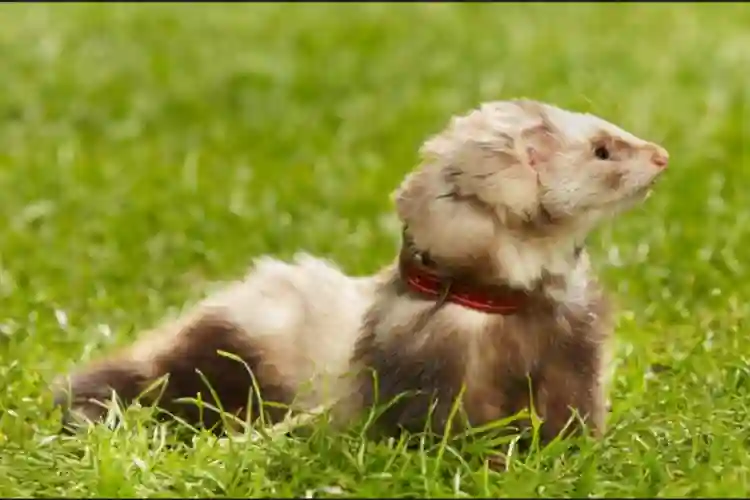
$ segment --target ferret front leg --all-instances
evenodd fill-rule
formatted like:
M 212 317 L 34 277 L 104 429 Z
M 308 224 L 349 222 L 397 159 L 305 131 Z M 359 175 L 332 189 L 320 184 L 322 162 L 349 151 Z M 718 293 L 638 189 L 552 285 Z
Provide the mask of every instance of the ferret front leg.
M 599 437 L 604 433 L 606 398 L 598 367 L 598 361 L 593 353 L 587 356 L 579 351 L 576 356 L 560 356 L 545 363 L 537 383 L 535 408 L 543 422 L 541 426 L 541 438 L 546 444 L 559 435 L 566 437 L 580 433 L 582 429 L 581 422 L 590 430 L 593 436 Z

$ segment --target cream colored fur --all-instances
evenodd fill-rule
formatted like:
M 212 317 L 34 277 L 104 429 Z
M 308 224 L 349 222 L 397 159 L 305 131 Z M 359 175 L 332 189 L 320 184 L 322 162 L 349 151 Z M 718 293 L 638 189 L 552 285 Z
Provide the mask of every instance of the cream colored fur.
M 504 101 L 487 103 L 465 116 L 454 119 L 446 130 L 427 141 L 421 150 L 423 162 L 420 168 L 409 175 L 394 196 L 401 221 L 407 224 L 418 248 L 428 249 L 432 255 L 457 263 L 474 257 L 490 255 L 498 274 L 495 278 L 525 289 L 533 286 L 545 271 L 562 275 L 574 272 L 570 256 L 575 245 L 580 243 L 600 219 L 628 206 L 662 171 L 651 162 L 653 155 L 668 156 L 664 148 L 643 140 L 596 116 L 572 112 L 534 101 Z M 542 208 L 554 217 L 564 219 L 565 223 L 533 237 L 511 227 L 513 221 L 527 221 L 539 217 Z M 611 148 L 615 160 L 600 160 L 593 155 L 594 139 Z M 621 175 L 622 181 L 616 189 L 608 188 L 608 176 Z M 476 203 L 456 202 L 462 198 L 474 198 Z
M 131 349 L 132 359 L 147 361 L 158 353 L 168 350 L 178 343 L 186 330 L 184 326 L 206 315 L 217 314 L 239 327 L 250 337 L 264 341 L 267 362 L 276 366 L 284 380 L 298 391 L 299 398 L 295 404 L 296 408 L 310 410 L 322 404 L 327 404 L 341 392 L 339 376 L 346 372 L 363 315 L 371 303 L 378 277 L 349 277 L 329 261 L 299 252 L 290 263 L 265 256 L 258 259 L 243 280 L 229 283 L 188 310 L 182 317 L 167 322 L 161 327 L 144 335 Z

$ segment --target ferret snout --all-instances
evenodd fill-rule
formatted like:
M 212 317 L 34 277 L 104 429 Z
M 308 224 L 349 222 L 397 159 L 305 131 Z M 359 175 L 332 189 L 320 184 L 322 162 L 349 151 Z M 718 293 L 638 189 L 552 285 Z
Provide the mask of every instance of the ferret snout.
M 654 146 L 654 150 L 651 157 L 651 160 L 653 164 L 660 168 L 666 168 L 668 164 L 669 160 L 669 154 L 665 148 L 658 146 Z

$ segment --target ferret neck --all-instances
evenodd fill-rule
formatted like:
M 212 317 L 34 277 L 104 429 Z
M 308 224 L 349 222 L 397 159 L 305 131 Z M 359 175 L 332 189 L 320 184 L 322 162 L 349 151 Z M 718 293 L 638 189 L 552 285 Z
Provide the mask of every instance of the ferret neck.
M 504 279 L 502 269 L 497 269 L 502 273 L 493 280 L 494 271 L 480 272 L 475 269 L 460 269 L 446 268 L 443 263 L 435 262 L 429 253 L 418 249 L 404 227 L 402 235 L 402 245 L 398 260 L 399 277 L 410 290 L 423 296 L 430 297 L 441 303 L 450 302 L 484 312 L 502 314 L 513 314 L 527 305 L 531 297 L 542 291 L 545 282 L 557 275 L 567 275 L 565 268 L 576 265 L 583 250 L 583 245 L 572 246 L 562 255 L 555 255 L 557 262 L 546 255 L 522 251 L 509 241 L 508 246 L 500 245 L 497 264 L 509 266 L 513 272 Z M 501 255 L 503 249 L 507 250 L 510 246 L 509 255 Z M 542 268 L 543 263 L 552 265 L 550 269 Z
M 398 261 L 399 276 L 408 289 L 422 296 L 435 300 L 438 306 L 446 302 L 457 304 L 472 309 L 487 313 L 508 315 L 516 313 L 528 304 L 529 295 L 525 290 L 517 289 L 508 286 L 480 284 L 464 277 L 448 275 L 440 270 L 425 252 L 421 252 L 413 248 L 405 231 L 404 240 Z
M 542 285 L 547 277 L 561 278 L 565 279 L 576 267 L 584 247 L 581 241 L 576 241 L 573 234 L 566 238 L 546 239 L 527 239 L 519 238 L 512 234 L 506 234 L 499 237 L 489 259 L 492 263 L 497 279 L 502 281 L 513 287 L 532 290 Z

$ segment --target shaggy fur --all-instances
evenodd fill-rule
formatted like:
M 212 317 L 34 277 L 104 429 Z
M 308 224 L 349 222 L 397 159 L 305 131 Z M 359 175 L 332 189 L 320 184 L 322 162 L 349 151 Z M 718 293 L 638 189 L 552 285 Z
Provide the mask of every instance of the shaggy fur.
M 57 390 L 56 401 L 67 408 L 67 422 L 76 414 L 98 420 L 103 411 L 94 401 L 106 401 L 112 392 L 129 402 L 160 377 L 170 377 L 158 403 L 195 423 L 201 415 L 174 400 L 194 396 L 215 404 L 203 381 L 209 380 L 225 410 L 234 414 L 258 409 L 253 377 L 262 398 L 303 410 L 334 404 L 342 424 L 374 403 L 384 403 L 403 393 L 413 393 L 389 409 L 378 421 L 383 430 L 423 430 L 429 412 L 433 431 L 443 429 L 454 399 L 461 393 L 466 424 L 476 425 L 514 414 L 532 404 L 543 420 L 543 438 L 557 436 L 575 411 L 598 435 L 604 430 L 605 366 L 611 327 L 607 303 L 592 274 L 583 240 L 601 219 L 640 202 L 666 165 L 668 154 L 662 147 L 638 138 L 603 119 L 528 100 L 490 102 L 453 121 L 421 147 L 422 164 L 406 178 L 395 194 L 396 209 L 408 240 L 395 262 L 373 277 L 349 278 L 329 263 L 302 255 L 293 264 L 262 258 L 245 279 L 206 299 L 183 316 L 142 337 L 136 344 L 71 376 L 70 384 Z M 436 272 L 478 286 L 506 287 L 528 295 L 524 308 L 510 315 L 490 314 L 423 296 L 407 287 L 400 264 L 425 255 Z M 218 355 L 217 349 L 236 354 L 245 364 Z M 268 412 L 271 421 L 279 421 L 282 412 Z

